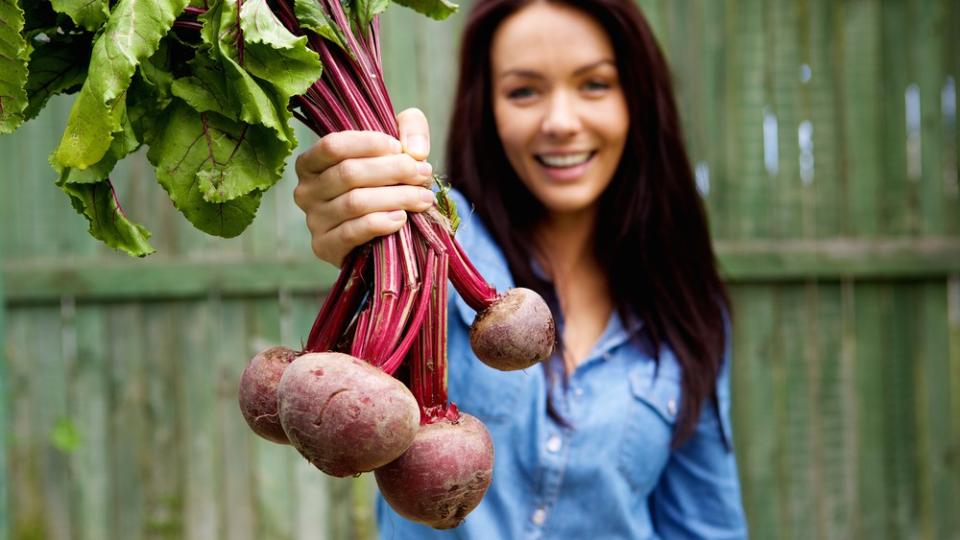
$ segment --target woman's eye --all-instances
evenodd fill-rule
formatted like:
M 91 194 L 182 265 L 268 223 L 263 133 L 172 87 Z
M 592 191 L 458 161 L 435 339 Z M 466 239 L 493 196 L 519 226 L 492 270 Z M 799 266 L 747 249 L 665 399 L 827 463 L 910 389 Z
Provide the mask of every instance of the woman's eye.
M 528 87 L 519 87 L 509 90 L 507 93 L 507 97 L 512 100 L 525 99 L 533 96 L 535 92 L 532 88 Z
M 590 80 L 585 82 L 583 86 L 584 90 L 591 92 L 599 92 L 607 90 L 611 87 L 606 81 L 598 80 Z

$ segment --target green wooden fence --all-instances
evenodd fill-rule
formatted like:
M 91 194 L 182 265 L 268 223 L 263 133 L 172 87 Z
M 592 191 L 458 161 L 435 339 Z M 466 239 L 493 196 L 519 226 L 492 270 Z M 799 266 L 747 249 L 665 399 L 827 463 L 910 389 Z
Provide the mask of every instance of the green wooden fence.
M 960 2 L 944 0 L 640 0 L 673 63 L 692 159 L 709 209 L 720 261 L 735 298 L 734 424 L 744 495 L 753 538 L 765 538 L 960 539 L 960 234 L 957 91 L 960 65 Z M 292 174 L 266 197 L 255 225 L 237 240 L 211 239 L 193 231 L 170 207 L 141 154 L 123 164 L 114 178 L 129 214 L 153 229 L 159 255 L 133 261 L 110 252 L 86 236 L 85 225 L 54 186 L 46 158 L 64 124 L 71 100 L 61 99 L 14 136 L 0 138 L 0 248 L 6 305 L 4 362 L 0 363 L 0 459 L 0 539 L 263 539 L 370 538 L 373 534 L 370 478 L 335 480 L 317 473 L 290 449 L 257 440 L 236 411 L 235 384 L 247 358 L 268 344 L 297 344 L 306 334 L 333 269 L 312 259 L 302 215 L 292 203 Z M 387 78 L 398 108 L 417 105 L 429 113 L 436 142 L 445 136 L 460 17 L 438 24 L 394 8 L 385 16 L 383 41 Z

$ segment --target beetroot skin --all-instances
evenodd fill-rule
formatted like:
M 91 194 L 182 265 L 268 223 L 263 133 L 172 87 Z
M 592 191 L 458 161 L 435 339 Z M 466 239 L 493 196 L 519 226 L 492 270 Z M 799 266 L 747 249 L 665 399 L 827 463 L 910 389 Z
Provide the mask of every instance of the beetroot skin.
M 425 524 L 437 529 L 446 529 L 458 526 L 469 512 L 479 504 L 491 482 L 493 469 L 493 445 L 489 434 L 482 422 L 470 415 L 461 413 L 458 421 L 441 420 L 435 423 L 422 425 L 410 448 L 396 460 L 374 472 L 381 494 L 396 512 L 407 519 Z
M 487 308 L 478 313 L 470 329 L 470 344 L 478 358 L 486 364 L 498 370 L 507 371 L 525 369 L 548 358 L 552 354 L 555 338 L 555 324 L 549 308 L 544 300 L 534 291 L 524 288 L 515 288 L 509 290 Z
M 285 371 L 278 387 L 280 421 L 291 443 L 302 455 L 323 472 L 338 477 L 350 476 L 375 469 L 395 459 L 407 449 L 418 431 L 420 414 L 416 399 L 402 383 L 376 367 L 349 355 L 338 353 L 311 353 L 302 356 Z
M 295 360 L 300 353 L 285 347 L 273 347 L 255 355 L 243 372 L 240 383 L 238 395 L 239 405 L 244 418 L 252 430 L 263 438 L 279 444 L 290 444 L 279 421 L 277 395 L 277 389 L 280 379 L 288 365 Z

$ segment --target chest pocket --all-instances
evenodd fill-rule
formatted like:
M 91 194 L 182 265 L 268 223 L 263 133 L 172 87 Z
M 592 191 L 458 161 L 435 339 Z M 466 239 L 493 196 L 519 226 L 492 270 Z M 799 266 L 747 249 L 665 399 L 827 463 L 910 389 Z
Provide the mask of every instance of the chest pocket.
M 489 367 L 476 358 L 469 344 L 469 325 L 473 323 L 474 311 L 457 295 L 454 307 L 459 314 L 459 322 L 451 316 L 448 332 L 449 373 L 448 377 L 449 397 L 463 411 L 475 416 L 486 423 L 494 424 L 503 422 L 515 416 L 517 407 L 522 406 L 519 397 L 524 393 L 529 400 L 528 389 L 530 382 L 539 366 L 533 366 L 524 372 L 520 371 L 504 372 Z
M 618 459 L 618 467 L 630 487 L 636 492 L 646 494 L 651 491 L 670 456 L 670 444 L 680 403 L 680 382 L 674 378 L 661 373 L 654 378 L 654 365 L 650 362 L 632 369 L 628 376 L 631 399 L 627 405 L 625 423 Z

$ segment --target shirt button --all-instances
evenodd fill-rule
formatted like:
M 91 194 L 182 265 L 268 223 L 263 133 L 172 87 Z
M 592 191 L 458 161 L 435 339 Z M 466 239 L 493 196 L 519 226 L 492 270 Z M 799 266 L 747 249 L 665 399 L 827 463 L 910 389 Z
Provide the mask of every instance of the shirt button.
M 546 445 L 546 449 L 551 453 L 555 453 L 560 450 L 562 445 L 562 441 L 560 437 L 556 435 L 552 435 L 548 440 Z
M 542 507 L 536 509 L 533 513 L 531 517 L 532 522 L 536 525 L 539 526 L 544 524 L 546 517 L 546 510 Z
M 667 409 L 668 413 L 672 416 L 676 414 L 676 404 L 675 400 L 672 399 L 668 401 L 667 405 Z
M 577 386 L 574 390 L 574 394 L 576 397 L 580 397 L 583 395 L 584 391 L 582 388 L 578 387 Z

